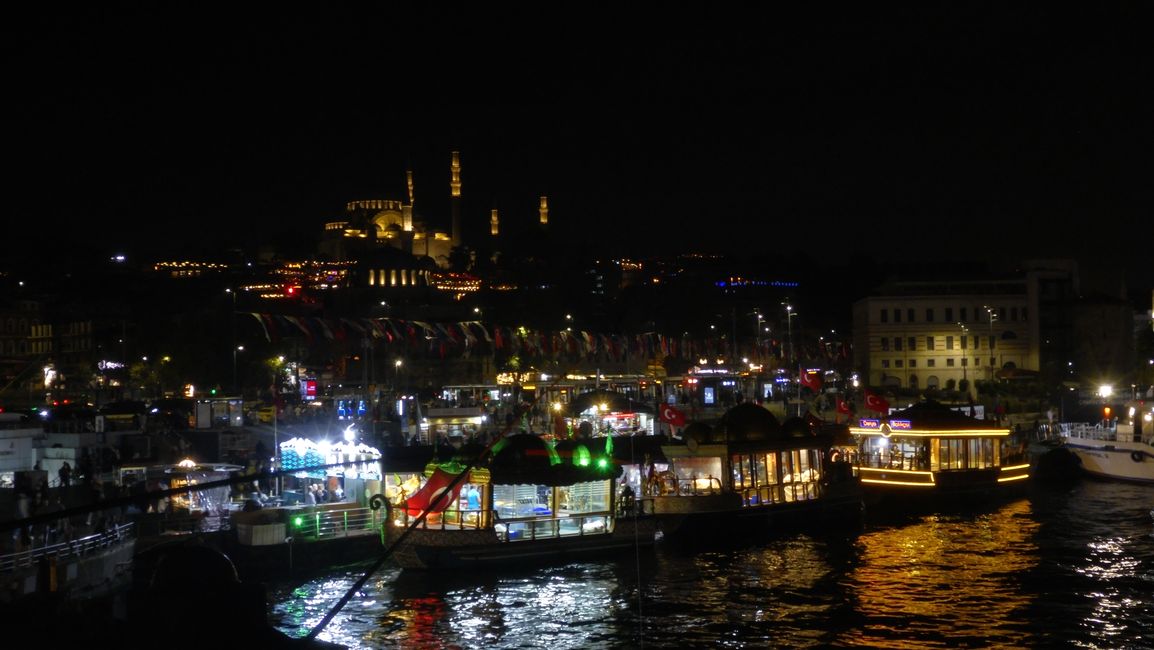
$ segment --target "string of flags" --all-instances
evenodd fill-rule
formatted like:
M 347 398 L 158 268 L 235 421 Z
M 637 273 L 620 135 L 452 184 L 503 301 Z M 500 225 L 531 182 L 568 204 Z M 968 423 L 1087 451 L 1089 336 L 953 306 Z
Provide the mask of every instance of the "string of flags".
M 368 338 L 442 357 L 467 355 L 479 347 L 508 353 L 557 359 L 591 357 L 620 361 L 630 357 L 658 358 L 667 357 L 687 359 L 726 357 L 730 352 L 728 343 L 714 339 L 667 335 L 654 332 L 631 334 L 610 334 L 563 330 L 551 331 L 487 324 L 477 320 L 439 323 L 391 318 L 328 318 L 261 313 L 248 313 L 258 324 L 267 342 L 274 342 L 290 337 L 304 337 L 310 344 L 331 341 L 336 342 Z M 741 352 L 764 358 L 781 356 L 780 340 L 764 339 L 759 342 L 756 350 L 746 345 Z

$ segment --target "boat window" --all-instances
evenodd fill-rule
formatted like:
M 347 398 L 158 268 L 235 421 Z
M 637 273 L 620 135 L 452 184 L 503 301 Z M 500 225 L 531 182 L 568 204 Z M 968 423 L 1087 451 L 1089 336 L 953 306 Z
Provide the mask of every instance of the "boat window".
M 754 478 L 751 466 L 751 460 L 749 456 L 741 455 L 733 455 L 732 460 L 733 485 L 735 489 L 740 489 L 752 487 Z
M 985 438 L 987 439 L 973 439 L 969 441 L 969 461 L 968 466 L 971 468 L 990 468 L 995 466 L 993 439 Z
M 776 468 L 776 454 L 756 454 L 754 457 L 754 466 L 753 468 L 757 487 L 766 486 L 777 483 Z

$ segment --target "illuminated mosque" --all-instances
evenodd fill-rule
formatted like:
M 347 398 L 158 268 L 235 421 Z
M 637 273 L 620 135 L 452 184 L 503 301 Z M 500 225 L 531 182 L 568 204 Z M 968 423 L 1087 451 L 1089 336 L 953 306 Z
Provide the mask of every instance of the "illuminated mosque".
M 449 269 L 452 250 L 461 246 L 475 251 L 482 242 L 468 241 L 463 229 L 461 211 L 461 167 L 459 153 L 454 151 L 451 158 L 450 196 L 451 232 L 444 232 L 433 228 L 415 214 L 413 171 L 406 172 L 407 202 L 393 199 L 366 199 L 350 201 L 346 204 L 344 219 L 326 223 L 319 247 L 319 253 L 332 262 L 357 262 L 362 286 L 391 287 L 427 287 L 436 271 Z M 495 241 L 500 234 L 499 211 L 492 209 L 489 218 L 489 235 Z M 539 203 L 539 223 L 544 228 L 548 223 L 547 197 L 541 196 Z

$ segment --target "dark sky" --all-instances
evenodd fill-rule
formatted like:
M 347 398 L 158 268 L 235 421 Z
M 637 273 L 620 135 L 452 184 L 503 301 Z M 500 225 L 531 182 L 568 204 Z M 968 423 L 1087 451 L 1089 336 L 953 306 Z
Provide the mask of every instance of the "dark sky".
M 1111 260 L 1141 281 L 1154 283 L 1144 252 L 1153 239 L 1150 10 L 1136 3 L 1081 10 L 1020 3 L 955 3 L 937 8 L 907 6 L 880 14 L 820 4 L 805 13 L 694 13 L 638 16 L 554 14 L 535 8 L 500 16 L 336 10 L 268 15 L 185 6 L 160 9 L 75 9 L 11 20 L 3 27 L 6 230 L 24 252 L 83 245 L 87 250 L 124 249 L 145 255 L 237 245 L 309 242 L 352 198 L 403 198 L 405 169 L 415 172 L 418 213 L 447 227 L 448 160 L 451 150 L 461 151 L 466 216 L 482 220 L 497 206 L 508 229 L 536 219 L 536 197 L 547 193 L 556 229 L 638 257 L 661 251 L 711 249 L 743 254 L 803 250 L 816 257 L 891 256 L 925 259 L 1074 256 Z

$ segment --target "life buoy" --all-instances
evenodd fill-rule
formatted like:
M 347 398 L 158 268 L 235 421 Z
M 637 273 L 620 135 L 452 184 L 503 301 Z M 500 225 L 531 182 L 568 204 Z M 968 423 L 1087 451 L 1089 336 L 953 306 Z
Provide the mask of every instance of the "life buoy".
M 1134 451 L 1131 453 L 1131 457 L 1134 462 L 1143 462 L 1144 458 L 1144 453 L 1140 451 Z

